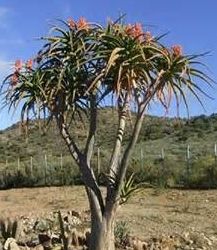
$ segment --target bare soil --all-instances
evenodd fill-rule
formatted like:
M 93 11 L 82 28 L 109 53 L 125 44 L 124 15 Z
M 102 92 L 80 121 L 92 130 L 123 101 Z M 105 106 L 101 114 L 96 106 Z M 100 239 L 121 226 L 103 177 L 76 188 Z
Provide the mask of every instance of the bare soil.
M 138 236 L 143 239 L 165 235 L 182 235 L 189 232 L 195 232 L 202 233 L 217 238 L 217 222 L 216 218 L 217 206 L 217 190 L 200 191 L 184 190 L 170 190 L 144 189 L 141 193 L 134 195 L 127 204 L 122 206 L 118 213 L 118 220 L 122 220 L 127 221 L 132 235 Z M 36 188 L 30 189 L 28 188 L 0 191 L 0 217 L 15 217 L 23 215 L 28 216 L 34 215 L 41 216 L 48 212 L 59 210 L 67 210 L 83 211 L 88 210 L 88 205 L 86 195 L 83 187 L 77 186 L 72 187 L 56 187 Z M 217 249 L 217 247 L 211 249 Z

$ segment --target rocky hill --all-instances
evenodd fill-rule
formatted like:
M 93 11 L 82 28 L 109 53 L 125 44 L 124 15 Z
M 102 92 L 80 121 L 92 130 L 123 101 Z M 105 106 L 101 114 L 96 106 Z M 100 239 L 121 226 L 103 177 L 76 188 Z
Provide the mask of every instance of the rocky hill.
M 183 171 L 186 166 L 188 160 L 190 159 L 192 166 L 199 158 L 201 164 L 207 163 L 209 165 L 214 163 L 214 146 L 217 140 L 217 113 L 210 116 L 201 115 L 190 119 L 179 119 L 162 117 L 146 116 L 142 129 L 139 141 L 135 149 L 131 166 L 136 171 L 140 167 L 156 165 L 161 163 L 161 158 L 165 158 L 167 169 L 174 168 L 175 170 L 179 164 L 179 171 Z M 27 169 L 27 172 L 34 170 L 47 168 L 47 170 L 64 168 L 65 172 L 74 165 L 66 147 L 61 139 L 53 122 L 45 133 L 39 130 L 37 121 L 32 121 L 29 126 L 28 136 L 25 135 L 25 129 L 21 129 L 20 122 L 0 132 L 0 170 L 8 169 L 13 170 Z M 115 112 L 110 108 L 102 108 L 98 117 L 99 126 L 96 143 L 95 155 L 92 163 L 97 167 L 97 147 L 100 147 L 100 154 L 101 170 L 106 169 L 109 158 L 109 154 L 112 149 L 115 136 L 115 130 L 118 121 Z M 71 125 L 75 131 L 74 135 L 78 140 L 82 148 L 82 141 L 86 138 L 86 127 L 85 123 L 78 122 Z M 131 127 L 129 122 L 124 143 L 127 142 Z M 77 172 L 76 166 L 73 171 Z

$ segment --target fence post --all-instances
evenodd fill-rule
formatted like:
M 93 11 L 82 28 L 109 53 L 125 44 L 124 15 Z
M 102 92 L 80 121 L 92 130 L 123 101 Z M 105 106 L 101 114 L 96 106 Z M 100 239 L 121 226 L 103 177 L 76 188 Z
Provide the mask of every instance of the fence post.
M 214 152 L 215 162 L 215 166 L 217 166 L 217 144 L 215 142 L 214 148 Z
M 166 187 L 167 183 L 166 176 L 165 161 L 165 153 L 164 148 L 161 148 L 161 158 L 162 170 L 160 184 L 164 186 L 162 187 Z
M 61 178 L 60 182 L 61 180 L 61 186 L 65 185 L 64 184 L 64 178 L 63 165 L 63 156 L 61 152 L 60 159 L 60 171 L 61 175 L 60 173 Z
M 17 163 L 17 172 L 21 171 L 20 170 L 20 158 L 18 156 Z
M 187 179 L 189 182 L 190 172 L 190 145 L 187 145 L 186 153 L 186 157 L 187 169 L 186 173 L 187 175 Z
M 144 159 L 143 149 L 141 146 L 140 153 L 140 157 L 141 167 L 141 171 L 143 169 Z
M 31 155 L 30 160 L 30 174 L 32 178 L 33 175 L 33 157 Z
M 161 152 L 161 158 L 164 162 L 165 156 L 164 147 L 163 149 L 162 147 Z
M 48 166 L 47 161 L 47 157 L 46 153 L 44 157 L 45 161 L 45 174 L 44 179 L 45 177 L 44 182 L 45 180 L 45 187 L 47 184 L 47 168 Z
M 101 169 L 100 155 L 100 149 L 98 146 L 97 151 L 97 176 L 99 177 Z
M 60 159 L 60 166 L 62 172 L 63 164 L 63 156 L 61 152 Z

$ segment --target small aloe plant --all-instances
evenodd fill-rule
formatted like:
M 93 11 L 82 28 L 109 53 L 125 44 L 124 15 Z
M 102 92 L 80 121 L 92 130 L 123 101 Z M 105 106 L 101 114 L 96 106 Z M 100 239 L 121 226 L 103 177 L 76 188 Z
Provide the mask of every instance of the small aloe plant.
M 141 191 L 142 186 L 137 184 L 135 184 L 135 174 L 133 174 L 135 173 L 131 174 L 129 178 L 124 181 L 121 191 L 120 198 L 120 205 L 126 203 L 132 195 L 133 193 Z

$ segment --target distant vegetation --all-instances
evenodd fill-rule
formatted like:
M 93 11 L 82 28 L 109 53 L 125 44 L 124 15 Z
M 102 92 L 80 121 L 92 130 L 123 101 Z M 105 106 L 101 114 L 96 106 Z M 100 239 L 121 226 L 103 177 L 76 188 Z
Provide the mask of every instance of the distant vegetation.
M 210 116 L 202 115 L 188 119 L 165 118 L 150 116 L 146 117 L 141 133 L 140 139 L 135 149 L 134 156 L 129 169 L 129 175 L 133 172 L 137 173 L 135 177 L 137 182 L 147 182 L 159 186 L 175 186 L 201 188 L 217 188 L 217 164 L 214 152 L 214 146 L 217 140 L 217 113 Z M 0 188 L 6 188 L 26 186 L 61 185 L 80 184 L 81 180 L 79 172 L 75 163 L 73 163 L 64 144 L 58 136 L 58 132 L 52 122 L 49 128 L 46 132 L 39 129 L 39 121 L 32 121 L 29 126 L 28 136 L 24 137 L 26 130 L 20 123 L 14 125 L 5 130 L 0 132 L 0 169 L 1 173 L 0 184 Z M 117 119 L 111 108 L 106 108 L 105 112 L 101 112 L 99 118 L 100 128 L 97 135 L 97 144 L 95 149 L 94 166 L 96 171 L 105 172 L 109 161 L 109 153 L 112 149 L 117 123 Z M 75 137 L 79 138 L 81 145 L 85 136 L 85 118 L 83 123 L 74 124 L 77 130 Z M 100 147 L 100 163 L 97 159 L 97 148 Z M 187 156 L 187 148 L 189 145 L 189 160 Z M 131 130 L 129 125 L 127 132 Z M 106 128 L 107 133 L 103 133 Z

